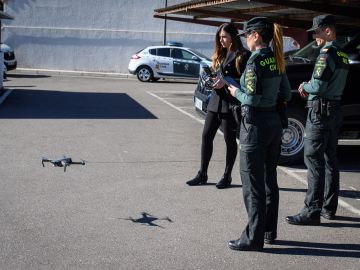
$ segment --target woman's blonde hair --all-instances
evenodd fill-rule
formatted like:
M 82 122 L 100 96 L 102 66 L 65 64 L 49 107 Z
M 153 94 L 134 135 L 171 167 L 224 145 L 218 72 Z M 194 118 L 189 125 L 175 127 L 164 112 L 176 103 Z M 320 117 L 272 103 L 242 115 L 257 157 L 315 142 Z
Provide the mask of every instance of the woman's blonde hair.
M 280 25 L 274 22 L 274 26 L 273 31 L 269 31 L 268 28 L 257 31 L 260 35 L 261 36 L 264 43 L 269 44 L 271 40 L 273 40 L 272 45 L 274 53 L 274 55 L 277 67 L 279 74 L 285 73 L 285 61 L 283 51 L 283 37 L 282 30 Z
M 238 31 L 236 26 L 232 23 L 223 23 L 218 29 L 216 33 L 215 40 L 215 46 L 214 53 L 212 59 L 212 69 L 214 70 L 218 69 L 221 64 L 221 63 L 225 58 L 227 53 L 227 49 L 222 47 L 221 43 L 220 42 L 220 35 L 221 31 L 223 31 L 229 34 L 231 38 L 231 44 L 229 50 L 234 51 L 239 51 L 240 53 L 241 54 L 237 54 L 236 61 L 236 68 L 240 75 L 240 68 L 242 61 L 242 52 L 245 51 L 245 50 L 241 41 L 240 37 L 238 35 Z

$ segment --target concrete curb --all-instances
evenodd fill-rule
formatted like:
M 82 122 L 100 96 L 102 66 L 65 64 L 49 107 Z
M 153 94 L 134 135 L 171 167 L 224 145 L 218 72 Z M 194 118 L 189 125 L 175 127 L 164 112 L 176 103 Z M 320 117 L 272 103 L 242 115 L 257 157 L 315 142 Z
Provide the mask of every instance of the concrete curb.
M 99 77 L 107 77 L 128 78 L 136 78 L 136 75 L 134 75 L 127 73 L 118 73 L 98 72 L 79 71 L 67 70 L 60 70 L 40 69 L 21 68 L 17 68 L 16 71 L 9 73 L 10 75 L 14 73 L 15 75 L 17 70 L 18 71 L 24 74 L 29 73 L 38 75 L 42 74 L 43 75 L 63 75 L 78 76 Z

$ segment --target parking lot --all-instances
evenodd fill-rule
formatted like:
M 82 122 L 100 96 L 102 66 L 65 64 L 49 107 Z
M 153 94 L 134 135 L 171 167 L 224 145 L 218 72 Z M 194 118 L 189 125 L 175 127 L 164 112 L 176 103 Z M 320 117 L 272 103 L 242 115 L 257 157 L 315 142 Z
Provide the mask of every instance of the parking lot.
M 302 165 L 291 167 L 279 167 L 280 205 L 278 239 L 275 245 L 266 245 L 263 252 L 235 252 L 226 247 L 229 240 L 238 238 L 247 221 L 242 196 L 238 157 L 233 174 L 233 188 L 218 191 L 214 186 L 224 172 L 225 146 L 221 133 L 214 140 L 214 153 L 209 170 L 209 186 L 187 187 L 184 183 L 196 174 L 200 160 L 200 146 L 203 117 L 193 110 L 192 94 L 196 85 L 194 81 L 160 81 L 156 83 L 143 83 L 131 78 L 72 76 L 18 72 L 10 74 L 4 86 L 13 90 L 0 106 L 0 164 L 0 263 L 2 269 L 358 269 L 360 254 L 359 234 L 360 222 L 360 143 L 344 141 L 339 148 L 341 167 L 341 193 L 337 220 L 322 220 L 322 225 L 302 227 L 289 225 L 283 219 L 288 215 L 296 214 L 302 208 L 306 186 L 306 170 Z M 86 165 L 71 165 L 65 173 L 62 168 L 41 165 L 41 157 L 54 158 L 68 156 L 76 161 L 85 160 Z

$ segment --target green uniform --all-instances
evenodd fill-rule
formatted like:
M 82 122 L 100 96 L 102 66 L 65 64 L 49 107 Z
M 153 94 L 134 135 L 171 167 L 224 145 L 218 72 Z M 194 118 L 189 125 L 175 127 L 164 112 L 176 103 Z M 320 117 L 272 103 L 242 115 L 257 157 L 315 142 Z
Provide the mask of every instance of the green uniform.
M 303 90 L 309 93 L 307 105 L 309 106 L 304 138 L 304 160 L 308 170 L 308 190 L 305 199 L 305 206 L 302 211 L 303 215 L 310 218 L 318 218 L 321 211 L 326 214 L 335 215 L 338 203 L 339 185 L 339 171 L 336 152 L 338 137 L 338 133 L 342 123 L 342 113 L 340 104 L 341 96 L 345 87 L 348 70 L 348 58 L 346 54 L 340 51 L 335 41 L 327 42 L 320 52 L 315 65 L 311 80 L 303 85 Z
M 276 109 L 277 100 L 280 98 L 284 100 L 289 100 L 291 95 L 289 82 L 287 78 L 286 74 L 279 74 L 273 53 L 270 48 L 263 48 L 252 53 L 245 70 L 240 80 L 241 88 L 236 91 L 236 97 L 241 102 L 243 117 L 240 126 L 240 173 L 243 186 L 243 195 L 246 208 L 248 215 L 248 223 L 239 240 L 241 244 L 256 248 L 262 248 L 264 241 L 264 232 L 270 233 L 276 237 L 277 229 L 279 194 L 276 169 L 280 150 L 282 130 L 279 113 Z

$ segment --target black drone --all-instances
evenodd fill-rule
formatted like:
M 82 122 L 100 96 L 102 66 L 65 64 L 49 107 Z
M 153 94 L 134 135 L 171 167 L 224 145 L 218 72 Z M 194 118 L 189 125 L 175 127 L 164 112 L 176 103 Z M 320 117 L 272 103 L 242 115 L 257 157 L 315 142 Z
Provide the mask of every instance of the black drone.
M 66 172 L 66 167 L 72 165 L 72 164 L 79 165 L 85 165 L 85 161 L 83 160 L 80 162 L 73 162 L 71 158 L 67 157 L 63 156 L 65 157 L 59 159 L 53 160 L 46 158 L 42 158 L 42 166 L 45 167 L 44 162 L 48 162 L 52 163 L 54 167 L 64 167 L 64 172 Z

